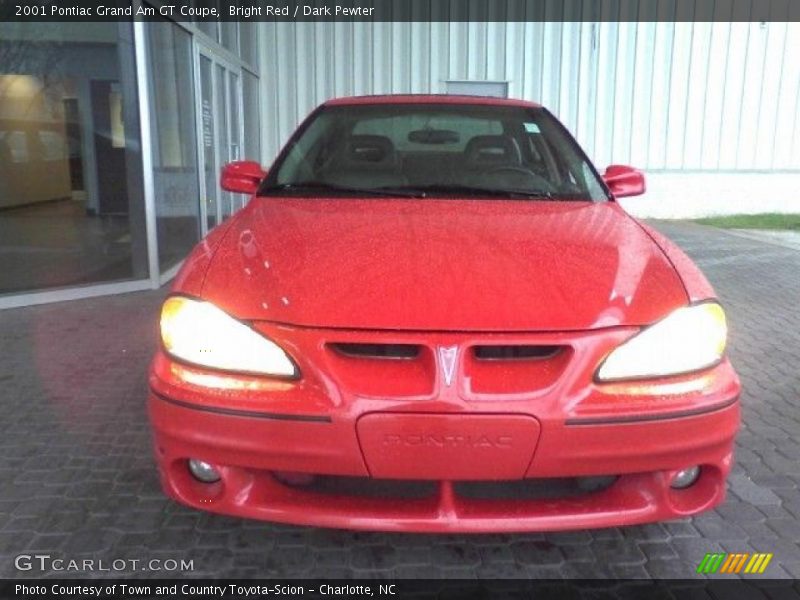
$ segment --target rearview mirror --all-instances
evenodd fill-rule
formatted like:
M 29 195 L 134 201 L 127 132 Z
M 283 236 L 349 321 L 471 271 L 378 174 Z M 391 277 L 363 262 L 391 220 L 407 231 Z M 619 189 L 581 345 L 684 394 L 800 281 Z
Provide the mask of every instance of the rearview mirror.
M 614 196 L 618 198 L 643 194 L 646 190 L 644 174 L 640 171 L 630 166 L 622 165 L 609 165 L 602 177 L 608 187 Z
M 221 174 L 221 180 L 220 184 L 223 190 L 234 192 L 241 193 L 250 195 L 255 193 L 266 174 L 258 162 L 247 160 L 231 162 L 223 166 Z
M 408 141 L 415 143 L 432 145 L 441 144 L 451 144 L 460 142 L 460 134 L 456 131 L 440 129 L 422 129 L 411 131 L 407 137 Z

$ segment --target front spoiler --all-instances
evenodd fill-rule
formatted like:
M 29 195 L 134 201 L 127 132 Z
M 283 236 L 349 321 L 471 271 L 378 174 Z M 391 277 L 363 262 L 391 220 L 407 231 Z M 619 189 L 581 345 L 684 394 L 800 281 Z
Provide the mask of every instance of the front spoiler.
M 619 475 L 615 483 L 606 489 L 577 497 L 541 500 L 477 500 L 458 497 L 450 480 L 438 481 L 435 495 L 419 499 L 372 498 L 311 492 L 279 482 L 272 473 L 287 472 L 371 477 L 359 446 L 354 423 L 335 419 L 325 422 L 221 414 L 186 406 L 153 392 L 148 399 L 157 459 L 165 492 L 182 503 L 203 510 L 269 521 L 337 528 L 394 531 L 439 532 L 509 532 L 565 530 L 629 525 L 683 517 L 715 507 L 725 499 L 725 480 L 732 463 L 733 442 L 739 423 L 739 403 L 728 399 L 700 414 L 632 423 L 571 425 L 550 423 L 544 430 L 526 478 L 543 478 L 588 475 Z M 211 485 L 198 483 L 187 473 L 186 459 L 196 457 L 219 466 L 223 481 Z M 699 482 L 685 490 L 674 490 L 668 485 L 675 471 L 693 465 L 703 466 Z

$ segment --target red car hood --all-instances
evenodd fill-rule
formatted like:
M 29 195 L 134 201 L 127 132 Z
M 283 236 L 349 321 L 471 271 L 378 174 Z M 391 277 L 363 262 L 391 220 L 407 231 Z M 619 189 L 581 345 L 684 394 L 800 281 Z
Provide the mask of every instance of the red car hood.
M 487 200 L 342 199 L 265 198 L 252 201 L 232 225 L 210 265 L 202 295 L 237 317 L 320 327 L 422 330 L 538 331 L 573 330 L 651 323 L 687 301 L 684 285 L 660 249 L 616 203 L 558 202 Z

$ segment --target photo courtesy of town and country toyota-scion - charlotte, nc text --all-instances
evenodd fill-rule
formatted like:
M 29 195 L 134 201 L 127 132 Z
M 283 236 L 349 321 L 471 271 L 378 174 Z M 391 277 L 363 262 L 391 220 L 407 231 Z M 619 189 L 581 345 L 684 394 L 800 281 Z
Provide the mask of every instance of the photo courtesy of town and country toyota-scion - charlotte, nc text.
M 33 597 L 38 596 L 96 597 L 119 596 L 189 598 L 202 598 L 213 597 L 242 599 L 240 598 L 267 596 L 282 596 L 287 597 L 309 595 L 349 598 L 356 597 L 392 597 L 399 593 L 398 586 L 394 584 L 363 585 L 359 584 L 318 584 L 313 585 L 281 584 L 248 584 L 244 585 L 230 584 L 221 585 L 183 584 L 156 585 L 111 583 L 86 585 L 76 584 L 55 583 L 44 585 L 15 584 L 15 591 L 17 596 Z
M 331 6 L 287 5 L 231 5 L 227 7 L 213 7 L 193 6 L 189 4 L 166 4 L 156 7 L 144 5 L 121 7 L 100 5 L 92 6 L 76 6 L 63 2 L 58 4 L 46 5 L 15 5 L 14 14 L 19 17 L 114 17 L 133 16 L 150 17 L 158 15 L 166 17 L 184 17 L 200 19 L 236 18 L 244 20 L 265 17 L 368 17 L 373 16 L 374 7 Z

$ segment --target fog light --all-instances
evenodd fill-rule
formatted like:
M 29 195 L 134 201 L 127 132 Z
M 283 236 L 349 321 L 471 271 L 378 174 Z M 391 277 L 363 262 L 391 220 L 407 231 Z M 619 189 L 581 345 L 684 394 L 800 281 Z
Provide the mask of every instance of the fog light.
M 700 466 L 693 466 L 688 468 L 678 471 L 672 480 L 671 484 L 670 484 L 673 489 L 684 489 L 689 487 L 695 483 L 699 476 L 700 472 Z
M 188 467 L 190 472 L 196 479 L 204 483 L 213 483 L 220 480 L 220 474 L 211 464 L 197 459 L 190 459 L 188 462 Z

